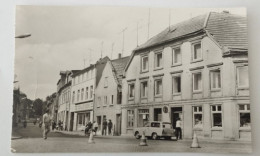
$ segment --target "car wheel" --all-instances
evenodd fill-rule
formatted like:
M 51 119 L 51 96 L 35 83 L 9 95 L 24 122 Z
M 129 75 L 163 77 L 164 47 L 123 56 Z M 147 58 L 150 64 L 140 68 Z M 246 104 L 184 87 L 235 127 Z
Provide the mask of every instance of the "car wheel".
M 135 131 L 135 137 L 136 139 L 140 139 L 141 135 L 140 137 L 138 130 L 136 133 Z
M 158 139 L 158 137 L 157 133 L 153 133 L 152 136 L 153 141 L 154 140 Z

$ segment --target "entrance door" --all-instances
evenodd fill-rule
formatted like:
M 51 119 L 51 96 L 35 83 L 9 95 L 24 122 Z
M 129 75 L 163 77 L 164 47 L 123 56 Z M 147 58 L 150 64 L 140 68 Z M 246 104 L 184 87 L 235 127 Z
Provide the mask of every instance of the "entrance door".
M 176 122 L 178 118 L 180 118 L 183 124 L 182 110 L 182 107 L 172 107 L 171 110 L 171 119 L 173 128 L 176 128 Z
M 120 134 L 121 136 L 121 114 L 116 114 L 116 126 L 115 130 L 116 128 L 115 134 L 119 136 Z

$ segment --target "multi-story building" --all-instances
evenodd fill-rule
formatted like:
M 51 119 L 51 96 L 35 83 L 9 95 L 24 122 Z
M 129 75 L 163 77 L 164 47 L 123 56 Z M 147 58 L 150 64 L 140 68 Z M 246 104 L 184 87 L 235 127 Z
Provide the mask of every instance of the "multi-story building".
M 181 118 L 182 124 L 183 138 L 191 138 L 194 132 L 200 137 L 210 138 L 231 139 L 251 139 L 250 112 L 249 88 L 248 75 L 248 51 L 246 18 L 240 16 L 229 14 L 228 12 L 218 13 L 212 12 L 206 15 L 201 15 L 169 27 L 134 50 L 131 56 L 130 60 L 125 69 L 125 77 L 123 80 L 122 119 L 122 134 L 133 134 L 133 128 L 143 126 L 146 121 L 164 121 L 171 122 L 174 128 L 177 118 Z
M 84 69 L 72 74 L 71 98 L 70 114 L 69 121 L 70 126 L 70 130 L 74 130 L 78 131 L 86 129 L 85 128 L 86 123 L 89 121 L 93 122 L 93 110 L 94 96 L 95 86 L 96 72 L 95 65 L 90 65 L 90 66 Z
M 58 105 L 57 118 L 57 122 L 61 121 L 63 124 L 63 129 L 65 130 L 69 130 L 69 117 L 70 107 L 71 85 L 71 77 L 73 73 L 77 72 L 77 70 L 74 70 L 70 71 L 61 71 L 60 74 L 61 78 L 59 80 L 57 84 L 57 95 Z
M 122 81 L 123 71 L 125 66 L 129 59 L 129 57 L 120 58 L 122 57 L 119 53 L 119 58 L 114 60 L 106 59 L 96 65 L 97 73 L 100 73 L 101 77 L 97 80 L 97 85 L 95 91 L 94 117 L 97 122 L 99 126 L 98 133 L 100 133 L 103 128 L 102 124 L 105 118 L 107 120 L 111 120 L 113 124 L 112 131 L 113 135 L 120 135 L 121 133 L 121 110 L 122 88 Z

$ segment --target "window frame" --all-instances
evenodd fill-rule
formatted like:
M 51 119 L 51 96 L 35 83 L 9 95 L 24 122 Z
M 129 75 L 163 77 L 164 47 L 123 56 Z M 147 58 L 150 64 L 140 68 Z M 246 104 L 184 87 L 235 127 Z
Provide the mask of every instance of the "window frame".
M 141 58 L 141 73 L 146 72 L 150 71 L 149 70 L 149 55 L 147 53 L 146 55 L 142 55 Z M 146 58 L 148 59 L 147 62 L 147 69 L 143 69 L 143 59 Z
M 134 126 L 135 118 L 135 111 L 132 109 L 128 110 L 127 111 L 127 128 L 134 128 L 135 124 Z M 132 117 L 132 121 L 130 122 L 129 121 L 129 117 Z M 131 125 L 133 126 L 128 126 L 132 124 L 128 124 L 131 123 L 133 124 Z M 130 114 L 128 113 L 131 112 Z
M 88 94 L 89 90 L 89 87 L 86 87 L 86 91 L 85 95 L 86 93 L 85 100 L 88 100 L 89 96 Z
M 158 78 L 154 78 L 154 96 L 157 97 L 161 97 L 163 95 L 163 78 L 161 77 L 156 77 Z M 158 94 L 156 94 L 157 89 L 157 85 L 158 81 L 161 81 L 162 88 L 161 92 L 162 90 L 162 93 Z
M 148 79 L 144 80 L 141 80 L 140 83 L 140 95 L 141 99 L 145 99 L 148 98 L 148 90 L 149 92 L 148 87 Z M 147 86 L 146 87 L 146 94 L 147 95 L 143 96 L 143 88 L 144 90 L 143 85 L 145 82 Z
M 197 106 L 192 106 L 192 117 L 193 119 L 192 120 L 193 124 L 192 122 L 193 128 L 194 129 L 199 130 L 203 130 L 204 122 L 204 117 L 203 113 L 204 115 L 203 109 L 204 111 L 203 106 L 204 105 L 198 105 L 200 106 L 195 105 Z M 202 122 L 202 127 L 195 127 L 195 114 L 201 114 L 202 116 L 202 120 L 201 118 Z M 201 111 L 198 110 L 201 106 Z M 197 111 L 195 111 L 195 109 L 196 107 L 197 109 Z
M 172 77 L 172 95 L 181 95 L 182 93 L 182 74 L 180 73 L 176 74 L 173 74 Z M 174 86 L 175 88 L 174 81 L 175 83 L 174 79 L 176 78 L 179 77 L 180 79 L 180 85 L 181 91 L 179 92 L 174 92 Z
M 177 47 L 173 47 L 172 50 L 172 66 L 177 66 L 182 64 L 182 57 L 181 46 L 175 46 Z M 175 58 L 176 54 L 175 56 L 176 52 L 175 54 L 176 51 L 174 50 L 179 49 L 180 55 L 180 62 L 175 62 L 176 56 Z
M 104 82 L 104 88 L 107 88 L 108 86 L 108 77 L 105 77 Z
M 223 109 L 222 104 L 212 104 L 214 105 L 210 105 L 211 120 L 211 129 L 223 129 L 223 120 L 224 122 L 223 115 Z M 217 114 L 220 113 L 221 115 L 221 127 L 214 127 L 214 118 L 213 114 Z M 217 107 L 216 108 L 216 111 L 213 111 L 213 106 Z M 218 106 L 221 106 L 221 111 L 218 110 Z
M 90 87 L 90 99 L 94 98 L 93 97 L 94 90 L 92 89 L 94 89 L 92 84 Z
M 200 71 L 196 71 L 192 72 L 192 92 L 195 93 L 201 93 L 203 90 L 203 74 L 202 70 L 198 70 Z M 194 83 L 195 85 L 194 80 L 194 76 L 199 73 L 200 73 L 201 77 L 201 85 L 199 86 L 201 86 L 200 90 L 194 90 Z
M 198 62 L 203 60 L 203 56 L 202 43 L 201 41 L 197 41 L 197 42 L 192 43 L 191 48 L 192 46 L 192 52 L 191 59 L 192 61 L 190 62 Z M 200 44 L 200 47 L 201 51 L 200 49 L 201 57 L 201 58 L 194 59 L 195 53 L 195 46 L 197 45 Z
M 132 83 L 128 83 L 128 100 L 133 100 L 135 96 L 135 82 L 130 82 Z M 133 96 L 130 96 L 131 90 L 131 86 L 133 86 Z
M 222 78 L 223 80 L 222 75 L 222 71 L 220 67 L 216 67 L 218 68 L 213 68 L 209 69 L 209 77 L 210 85 L 209 83 L 210 89 L 210 91 L 218 91 L 222 90 Z M 213 88 L 213 80 L 212 73 L 218 70 L 219 70 L 220 78 L 220 82 L 219 80 L 220 86 L 220 88 Z
M 156 51 L 158 52 L 154 52 L 154 70 L 156 70 L 163 69 L 163 52 L 161 51 Z M 158 66 L 157 63 L 158 55 L 161 54 L 162 55 L 161 66 Z
M 241 65 L 236 65 L 236 84 L 238 85 L 236 85 L 238 89 L 249 89 L 249 69 L 248 64 L 239 64 Z M 248 76 L 248 85 L 246 86 L 240 86 L 239 83 L 239 68 L 244 68 L 242 67 L 247 67 L 247 72 L 248 70 L 247 74 L 248 72 L 247 78 Z
M 237 105 L 238 109 L 238 117 L 239 123 L 238 121 L 239 126 L 238 124 L 239 130 L 251 130 L 252 121 L 251 120 L 251 108 L 249 103 L 240 103 Z M 241 123 L 240 125 L 241 122 L 240 113 L 249 113 L 250 115 L 250 126 L 248 127 L 241 127 Z M 244 105 L 245 110 L 244 108 L 244 110 L 240 110 L 239 107 L 240 105 Z M 248 108 L 249 105 L 249 110 Z

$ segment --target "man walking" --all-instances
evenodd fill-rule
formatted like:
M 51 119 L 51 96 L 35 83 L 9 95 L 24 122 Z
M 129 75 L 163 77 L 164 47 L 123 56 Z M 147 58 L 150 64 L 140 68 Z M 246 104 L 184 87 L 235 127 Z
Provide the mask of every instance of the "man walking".
M 111 131 L 113 124 L 109 118 L 108 127 L 108 135 L 111 135 Z
M 104 119 L 103 124 L 102 135 L 106 135 L 107 127 L 107 123 L 106 119 Z
M 181 140 L 182 139 L 182 135 L 181 124 L 182 126 L 181 121 L 179 117 L 176 122 L 176 137 L 177 141 L 179 138 Z
M 98 128 L 98 123 L 95 121 L 94 120 L 93 126 L 95 134 L 96 135 Z
M 51 118 L 49 114 L 49 110 L 47 109 L 46 108 L 45 114 L 43 116 L 43 138 L 46 139 L 47 139 L 47 134 L 48 134 L 50 130 Z

